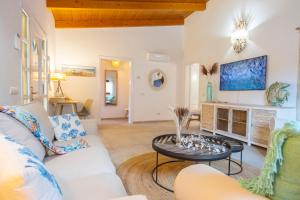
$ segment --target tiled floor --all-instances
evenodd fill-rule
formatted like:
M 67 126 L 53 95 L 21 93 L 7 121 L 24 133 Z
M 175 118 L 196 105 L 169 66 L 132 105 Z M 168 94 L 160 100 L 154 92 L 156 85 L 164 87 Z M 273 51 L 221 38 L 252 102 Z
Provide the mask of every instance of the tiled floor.
M 100 127 L 100 131 L 104 142 L 108 149 L 110 154 L 113 161 L 117 167 L 123 162 L 127 160 L 132 157 L 153 151 L 151 145 L 152 139 L 157 136 L 163 134 L 175 133 L 175 128 L 174 123 L 170 121 L 164 122 L 152 122 L 129 124 L 128 125 L 127 120 L 104 120 Z M 245 143 L 244 158 L 244 162 L 250 165 L 260 169 L 263 165 L 264 157 L 267 150 L 260 148 L 252 146 L 247 146 Z M 193 132 L 198 132 L 199 128 L 199 124 L 196 122 L 192 122 L 189 130 Z M 233 155 L 234 158 L 238 159 L 240 155 Z

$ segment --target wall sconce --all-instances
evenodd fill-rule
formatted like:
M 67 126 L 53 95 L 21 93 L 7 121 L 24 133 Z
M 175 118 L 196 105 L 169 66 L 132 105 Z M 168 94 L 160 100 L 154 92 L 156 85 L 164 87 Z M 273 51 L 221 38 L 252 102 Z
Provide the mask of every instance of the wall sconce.
M 247 20 L 241 19 L 242 20 L 238 20 L 235 24 L 235 29 L 232 34 L 231 37 L 231 41 L 233 45 L 233 48 L 236 53 L 240 53 L 246 48 L 248 41 L 249 37 L 247 28 L 248 24 Z

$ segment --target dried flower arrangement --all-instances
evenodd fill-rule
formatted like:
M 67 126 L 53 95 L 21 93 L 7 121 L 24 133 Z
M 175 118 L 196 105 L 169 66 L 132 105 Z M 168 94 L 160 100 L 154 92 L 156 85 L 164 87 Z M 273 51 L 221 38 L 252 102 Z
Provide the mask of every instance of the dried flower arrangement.
M 181 123 L 185 121 L 189 114 L 189 109 L 182 107 L 178 107 L 174 109 L 174 112 L 177 117 L 179 123 Z
M 216 74 L 218 72 L 218 68 L 219 64 L 218 63 L 214 63 L 210 69 L 207 69 L 204 65 L 200 66 L 203 68 L 201 70 L 202 74 L 206 76 L 207 78 L 207 93 L 206 91 L 207 100 L 208 102 L 212 101 L 213 97 L 213 92 L 211 79 L 212 77 L 212 75 Z
M 205 65 L 200 66 L 202 67 L 201 71 L 203 75 L 208 76 L 210 75 L 211 77 L 214 73 L 215 75 L 218 71 L 218 67 L 219 65 L 218 63 L 214 63 L 210 69 L 207 69 L 205 66 Z
M 179 146 L 181 142 L 181 132 L 183 127 L 190 115 L 190 112 L 188 108 L 180 107 L 175 107 L 177 108 L 170 107 L 171 112 L 172 111 L 174 118 L 174 119 L 176 126 L 176 134 L 177 132 L 176 142 Z

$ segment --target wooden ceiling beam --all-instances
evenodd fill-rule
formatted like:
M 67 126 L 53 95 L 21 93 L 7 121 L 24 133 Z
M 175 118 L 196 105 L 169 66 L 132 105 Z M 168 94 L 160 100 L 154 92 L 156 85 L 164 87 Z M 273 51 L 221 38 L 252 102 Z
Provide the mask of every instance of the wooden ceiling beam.
M 56 23 L 56 28 L 94 28 L 115 27 L 129 27 L 148 26 L 166 26 L 179 25 L 183 25 L 184 23 L 184 19 L 163 19 L 155 20 L 149 19 L 129 20 L 112 20 L 106 19 L 108 20 L 90 21 L 92 20 L 78 21 L 61 21 L 57 20 Z
M 138 10 L 170 10 L 193 11 L 202 11 L 206 9 L 206 0 L 201 1 L 193 3 L 185 2 L 174 2 L 154 1 L 148 0 L 150 1 L 141 1 L 119 0 L 47 0 L 47 7 L 51 9 L 57 8 L 78 9 L 115 9 Z

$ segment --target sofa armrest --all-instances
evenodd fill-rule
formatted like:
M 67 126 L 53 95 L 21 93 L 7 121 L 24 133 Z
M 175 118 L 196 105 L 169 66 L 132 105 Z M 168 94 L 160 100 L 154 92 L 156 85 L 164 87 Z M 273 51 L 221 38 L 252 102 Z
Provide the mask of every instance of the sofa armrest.
M 141 195 L 134 195 L 132 196 L 128 196 L 119 198 L 111 199 L 114 200 L 147 200 L 147 198 L 145 196 Z
M 203 164 L 199 164 L 190 166 L 182 170 L 176 178 L 174 186 L 176 200 L 197 200 L 201 199 L 212 200 L 267 200 L 267 198 L 256 195 L 252 193 L 241 187 L 239 183 L 234 179 L 227 176 L 215 169 Z
M 85 119 L 81 120 L 81 122 L 83 126 L 83 127 L 88 134 L 94 134 L 94 135 L 98 134 L 97 119 Z

